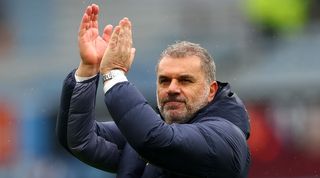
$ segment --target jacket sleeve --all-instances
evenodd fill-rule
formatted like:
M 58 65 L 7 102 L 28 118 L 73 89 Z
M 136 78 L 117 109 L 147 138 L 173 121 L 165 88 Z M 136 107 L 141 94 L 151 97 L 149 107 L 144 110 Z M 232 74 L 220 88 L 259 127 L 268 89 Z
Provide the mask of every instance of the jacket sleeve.
M 121 152 L 126 142 L 126 141 L 117 127 L 113 122 L 95 122 L 95 101 L 99 78 L 98 76 L 83 82 L 76 82 L 74 76 L 75 69 L 74 71 L 70 73 L 64 81 L 62 92 L 61 94 L 60 107 L 58 114 L 56 128 L 56 133 L 59 141 L 64 148 L 69 152 L 80 160 L 96 168 L 112 172 L 116 172 Z
M 145 159 L 151 163 L 173 172 L 201 177 L 210 177 L 214 176 L 223 177 L 238 177 L 243 167 L 241 164 L 245 165 L 248 157 L 248 151 L 245 138 L 239 129 L 231 123 L 223 119 L 219 118 L 210 119 L 202 121 L 202 123 L 188 124 L 166 124 L 151 107 L 137 89 L 130 82 L 123 82 L 115 85 L 105 94 L 105 102 L 115 122 L 132 147 Z

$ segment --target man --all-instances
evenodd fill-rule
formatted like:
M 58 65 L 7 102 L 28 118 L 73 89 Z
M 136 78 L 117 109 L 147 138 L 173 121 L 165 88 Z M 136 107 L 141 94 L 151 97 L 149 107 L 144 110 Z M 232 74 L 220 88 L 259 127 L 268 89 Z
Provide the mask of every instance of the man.
M 137 89 L 127 79 L 125 75 L 129 70 L 132 63 L 135 50 L 132 45 L 131 23 L 128 18 L 123 18 L 113 30 L 111 25 L 107 25 L 101 38 L 98 34 L 98 6 L 93 4 L 87 8 L 81 23 L 79 33 L 79 44 L 81 59 L 79 67 L 68 75 L 64 83 L 61 99 L 61 106 L 58 117 L 57 128 L 57 134 L 62 145 L 72 154 L 83 162 L 100 169 L 116 173 L 119 178 L 131 177 L 148 178 L 173 178 L 194 177 L 243 178 L 247 176 L 250 159 L 249 151 L 246 140 L 249 136 L 249 126 L 248 117 L 245 107 L 236 95 L 230 91 L 230 86 L 226 83 L 217 82 L 215 78 L 215 66 L 213 60 L 205 49 L 196 44 L 188 42 L 181 42 L 171 45 L 162 53 L 157 68 L 157 101 L 160 115 L 156 113 Z M 105 101 L 114 122 L 98 122 L 94 120 L 96 91 L 99 83 L 99 75 L 102 75 L 105 94 Z

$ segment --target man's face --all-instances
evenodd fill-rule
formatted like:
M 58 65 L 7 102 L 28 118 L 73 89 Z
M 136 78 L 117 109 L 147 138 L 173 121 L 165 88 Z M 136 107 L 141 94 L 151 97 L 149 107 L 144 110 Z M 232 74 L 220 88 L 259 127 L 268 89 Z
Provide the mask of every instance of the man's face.
M 157 103 L 160 111 L 165 120 L 168 124 L 175 123 L 184 123 L 191 119 L 197 111 L 207 104 L 212 98 L 210 94 L 210 86 L 207 82 L 204 73 L 201 69 L 201 62 L 199 57 L 195 56 L 191 56 L 183 58 L 178 58 L 164 57 L 160 62 L 158 66 L 157 79 Z

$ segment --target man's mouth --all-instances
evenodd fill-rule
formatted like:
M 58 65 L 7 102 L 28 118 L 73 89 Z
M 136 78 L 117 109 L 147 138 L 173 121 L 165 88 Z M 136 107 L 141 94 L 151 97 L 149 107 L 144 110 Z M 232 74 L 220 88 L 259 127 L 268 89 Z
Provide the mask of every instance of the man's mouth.
M 182 106 L 183 104 L 184 106 L 184 102 L 182 101 L 168 101 L 164 103 L 164 105 L 166 108 L 167 109 L 176 109 Z

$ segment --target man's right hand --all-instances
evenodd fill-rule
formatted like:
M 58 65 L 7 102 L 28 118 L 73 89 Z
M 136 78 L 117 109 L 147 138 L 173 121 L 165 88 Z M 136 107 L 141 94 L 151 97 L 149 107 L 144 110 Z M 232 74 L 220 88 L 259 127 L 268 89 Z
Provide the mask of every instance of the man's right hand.
M 93 5 L 88 6 L 82 18 L 79 29 L 78 38 L 78 43 L 80 52 L 81 60 L 80 64 L 76 72 L 77 76 L 86 77 L 93 76 L 99 72 L 100 64 L 103 55 L 108 45 L 109 41 L 112 31 L 112 25 L 107 25 L 104 29 L 102 36 L 99 35 L 98 22 L 99 7 L 95 4 L 91 4 Z

